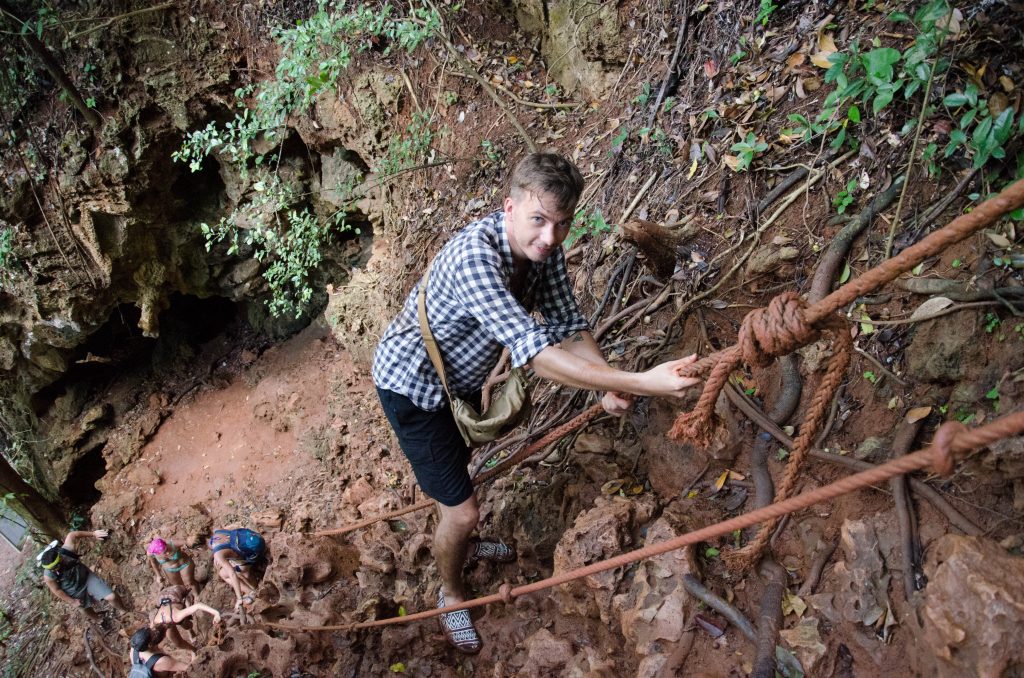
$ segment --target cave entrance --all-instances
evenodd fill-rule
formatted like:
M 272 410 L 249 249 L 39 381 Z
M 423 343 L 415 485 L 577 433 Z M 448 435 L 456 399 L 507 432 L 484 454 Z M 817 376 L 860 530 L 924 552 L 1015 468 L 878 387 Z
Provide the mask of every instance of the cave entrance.
M 105 474 L 107 469 L 105 460 L 102 453 L 103 444 L 90 448 L 72 464 L 65 480 L 59 490 L 60 495 L 74 508 L 88 509 L 100 499 L 102 493 L 96 488 L 96 484 Z

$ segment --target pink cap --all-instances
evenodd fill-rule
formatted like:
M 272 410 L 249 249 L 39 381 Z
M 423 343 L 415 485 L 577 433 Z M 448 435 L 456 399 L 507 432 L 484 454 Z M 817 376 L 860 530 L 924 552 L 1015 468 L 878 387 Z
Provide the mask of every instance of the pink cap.
M 164 553 L 167 549 L 167 545 L 165 541 L 160 538 L 154 538 L 147 547 L 147 553 L 151 555 L 156 555 Z

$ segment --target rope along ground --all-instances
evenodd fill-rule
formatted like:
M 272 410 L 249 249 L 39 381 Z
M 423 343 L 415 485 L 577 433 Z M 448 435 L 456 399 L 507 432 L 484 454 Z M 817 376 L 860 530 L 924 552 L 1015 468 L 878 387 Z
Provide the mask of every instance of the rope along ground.
M 319 631 L 348 631 L 418 621 L 461 609 L 470 609 L 500 602 L 510 602 L 519 596 L 536 592 L 705 541 L 769 520 L 777 520 L 785 515 L 872 485 L 876 485 L 893 477 L 930 467 L 933 472 L 949 476 L 956 462 L 1002 438 L 1024 434 L 1024 410 L 1006 416 L 972 430 L 957 422 L 948 422 L 940 427 L 928 448 L 847 477 L 828 485 L 773 504 L 769 506 L 677 537 L 533 583 L 517 587 L 506 584 L 500 587 L 499 593 L 475 599 L 459 604 L 403 616 L 359 623 L 325 626 L 297 626 L 265 622 L 264 626 L 277 629 L 302 632 Z

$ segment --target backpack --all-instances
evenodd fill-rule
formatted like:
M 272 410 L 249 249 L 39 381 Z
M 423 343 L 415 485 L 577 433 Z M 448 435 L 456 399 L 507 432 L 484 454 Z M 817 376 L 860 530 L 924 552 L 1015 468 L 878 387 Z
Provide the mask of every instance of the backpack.
M 264 539 L 257 533 L 249 529 L 241 528 L 235 531 L 235 540 L 237 547 L 236 551 L 248 562 L 252 563 L 260 559 L 263 555 L 266 549 L 266 545 Z
M 132 666 L 128 678 L 153 678 L 153 668 L 159 659 L 165 655 L 155 653 L 145 662 L 141 661 L 138 651 L 133 649 L 132 652 Z

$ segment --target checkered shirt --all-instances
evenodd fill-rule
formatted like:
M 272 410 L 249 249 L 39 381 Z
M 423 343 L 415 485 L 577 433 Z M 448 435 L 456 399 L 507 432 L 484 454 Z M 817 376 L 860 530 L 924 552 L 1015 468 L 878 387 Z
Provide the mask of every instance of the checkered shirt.
M 558 343 L 575 332 L 590 329 L 573 295 L 563 252 L 559 246 L 545 262 L 530 264 L 520 303 L 510 290 L 510 278 L 515 268 L 503 213 L 498 211 L 468 225 L 451 239 L 437 255 L 430 271 L 426 300 L 429 327 L 439 346 L 450 388 L 456 396 L 466 398 L 479 391 L 505 346 L 509 349 L 513 367 L 521 367 L 546 347 Z M 441 381 L 427 354 L 418 319 L 417 296 L 421 280 L 410 292 L 399 315 L 390 323 L 375 352 L 372 371 L 376 386 L 404 395 L 423 410 L 438 411 L 446 401 Z M 544 324 L 538 323 L 527 310 L 535 308 L 543 316 Z

